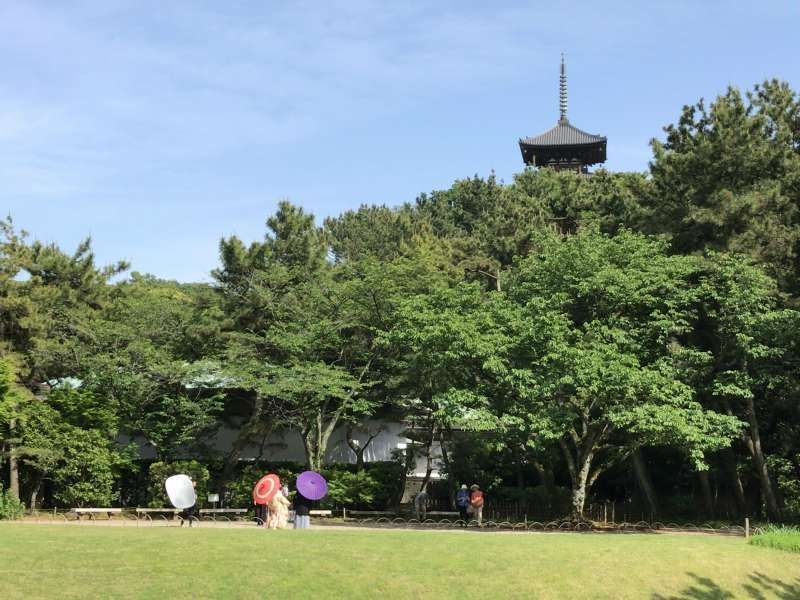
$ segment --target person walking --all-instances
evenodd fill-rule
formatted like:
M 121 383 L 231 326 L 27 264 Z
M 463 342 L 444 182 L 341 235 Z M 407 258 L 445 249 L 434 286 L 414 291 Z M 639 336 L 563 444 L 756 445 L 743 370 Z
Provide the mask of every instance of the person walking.
M 267 527 L 270 529 L 286 529 L 288 525 L 289 507 L 292 505 L 288 499 L 288 494 L 284 494 L 283 490 L 279 490 L 272 499 L 269 504 L 269 516 L 267 520 Z
M 302 495 L 298 489 L 295 496 L 294 504 L 295 512 L 294 529 L 306 529 L 310 528 L 310 511 L 314 502 Z
M 425 486 L 423 486 L 420 491 L 417 495 L 415 499 L 415 507 L 417 518 L 420 522 L 424 522 L 427 517 L 427 512 L 429 497 L 428 493 Z
M 185 509 L 184 510 L 181 515 L 182 519 L 181 520 L 180 526 L 183 527 L 184 523 L 188 523 L 188 527 L 192 527 L 193 521 L 197 519 L 196 515 L 197 511 L 197 501 L 192 506 Z M 195 498 L 196 496 L 196 481 L 191 479 L 192 486 L 195 490 Z
M 266 526 L 267 520 L 267 506 L 264 504 L 255 504 L 255 518 L 257 525 L 262 527 Z
M 470 505 L 470 492 L 466 484 L 462 484 L 456 495 L 456 503 L 460 517 L 464 527 L 468 523 L 469 519 L 468 509 Z
M 482 514 L 484 505 L 485 497 L 478 484 L 474 484 L 471 486 L 470 501 L 470 506 L 472 509 L 473 518 L 478 521 L 478 525 L 482 526 Z

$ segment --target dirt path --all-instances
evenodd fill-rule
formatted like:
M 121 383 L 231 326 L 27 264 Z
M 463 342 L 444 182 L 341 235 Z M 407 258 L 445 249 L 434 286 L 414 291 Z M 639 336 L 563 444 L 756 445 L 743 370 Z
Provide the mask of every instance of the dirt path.
M 739 537 L 731 534 L 696 531 L 659 530 L 639 531 L 605 531 L 599 530 L 581 531 L 559 530 L 533 530 L 521 529 L 515 530 L 471 527 L 467 528 L 455 527 L 420 526 L 378 526 L 315 523 L 313 530 L 349 531 L 358 530 L 380 532 L 392 531 L 413 533 L 422 531 L 440 533 L 495 535 L 604 535 L 617 534 L 684 535 L 695 536 L 724 535 L 728 537 Z M 144 529 L 154 527 L 181 527 L 180 521 L 163 519 L 143 520 L 117 518 L 98 520 L 68 520 L 59 515 L 60 518 L 27 518 L 13 522 L 31 525 L 46 525 L 68 527 L 120 527 Z M 207 529 L 259 529 L 253 521 L 202 521 L 192 526 Z

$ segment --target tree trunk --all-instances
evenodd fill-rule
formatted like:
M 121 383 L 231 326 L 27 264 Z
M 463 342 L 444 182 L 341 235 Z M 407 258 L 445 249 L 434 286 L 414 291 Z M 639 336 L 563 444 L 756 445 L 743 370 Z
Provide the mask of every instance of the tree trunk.
M 426 445 L 426 470 L 420 489 L 422 490 L 426 488 L 430 480 L 433 468 L 432 448 L 436 435 L 436 430 L 435 426 L 431 426 L 431 433 Z
M 33 488 L 31 492 L 30 499 L 30 509 L 33 511 L 37 509 L 38 495 L 41 489 L 42 479 L 38 478 L 36 483 Z
M 553 470 L 552 465 L 547 462 L 543 463 L 537 460 L 533 460 L 532 463 L 537 472 L 541 483 L 545 488 L 549 496 L 553 499 L 555 494 L 555 476 Z
M 384 429 L 383 426 L 374 432 L 367 430 L 368 437 L 365 443 L 362 445 L 354 440 L 354 430 L 352 424 L 348 424 L 345 436 L 345 441 L 348 446 L 355 456 L 356 462 L 356 469 L 358 473 L 365 469 L 365 453 L 367 449 L 372 442 Z
M 585 504 L 587 493 L 587 483 L 589 475 L 589 468 L 590 464 L 587 460 L 583 467 L 578 470 L 577 477 L 573 482 L 572 493 L 572 519 L 576 521 L 584 521 L 584 514 Z
M 747 438 L 747 445 L 752 457 L 754 467 L 759 478 L 762 490 L 762 494 L 766 505 L 767 515 L 771 519 L 776 520 L 780 518 L 780 512 L 777 500 L 773 488 L 768 468 L 761 445 L 759 426 L 755 410 L 754 402 L 752 398 L 747 398 L 747 415 L 750 432 Z
M 240 429 L 229 453 L 225 456 L 219 484 L 222 494 L 225 494 L 227 484 L 233 477 L 244 449 L 260 434 L 266 437 L 272 432 L 272 426 L 261 422 L 261 418 L 264 403 L 262 399 L 257 397 L 253 399 L 253 406 L 251 414 L 248 419 Z
M 581 440 L 580 444 L 576 443 L 576 454 L 574 458 L 565 440 L 561 438 L 560 443 L 566 461 L 572 483 L 571 518 L 575 521 L 584 521 L 584 513 L 587 490 L 598 474 L 594 474 L 590 482 L 590 473 L 593 456 L 593 445 L 590 439 Z M 581 452 L 582 448 L 587 450 Z
M 744 493 L 743 485 L 738 470 L 735 453 L 730 449 L 726 452 L 728 467 L 730 472 L 731 480 L 738 511 L 739 511 L 739 516 L 745 516 L 748 511 L 747 502 Z
M 319 449 L 316 438 L 316 432 L 313 430 L 305 430 L 301 433 L 303 440 L 306 457 L 306 463 L 309 470 L 318 472 L 320 464 L 319 453 Z
M 759 479 L 761 495 L 767 511 L 767 516 L 771 519 L 780 519 L 779 507 L 761 445 L 760 430 L 753 398 L 749 397 L 746 401 L 745 412 L 747 413 L 748 433 L 742 432 L 742 438 L 748 449 L 755 470 Z M 727 399 L 723 399 L 724 408 L 729 415 L 734 416 L 730 403 Z
M 631 458 L 638 484 L 646 499 L 651 516 L 651 521 L 658 513 L 657 496 L 650 477 L 648 469 L 640 450 L 635 450 L 632 454 Z
M 516 487 L 521 490 L 525 488 L 525 475 L 524 470 L 526 455 L 524 447 L 518 446 L 514 446 L 512 449 L 512 456 L 514 475 L 515 475 Z
M 359 472 L 364 471 L 365 468 L 364 455 L 365 448 L 359 448 L 356 452 L 356 471 Z
M 714 506 L 708 471 L 698 471 L 698 476 L 700 483 L 704 507 L 708 517 L 713 518 L 714 516 Z
M 9 441 L 8 446 L 9 478 L 9 489 L 10 493 L 16 500 L 20 501 L 19 474 L 19 466 L 13 441 Z M 10 432 L 10 438 L 13 439 L 15 432 L 16 421 L 12 419 L 9 424 Z
M 323 411 L 320 411 L 311 425 L 301 431 L 309 469 L 313 471 L 319 472 L 324 464 L 325 455 L 330 437 L 339 420 L 339 412 L 332 414 L 326 423 Z
M 450 471 L 450 463 L 449 454 L 447 450 L 446 443 L 443 433 L 440 433 L 440 446 L 443 464 L 448 475 Z
M 409 472 L 411 471 L 414 465 L 415 457 L 414 442 L 412 441 L 406 446 L 404 457 L 404 468 L 401 475 L 400 485 L 393 503 L 396 511 L 399 510 L 404 495 Z

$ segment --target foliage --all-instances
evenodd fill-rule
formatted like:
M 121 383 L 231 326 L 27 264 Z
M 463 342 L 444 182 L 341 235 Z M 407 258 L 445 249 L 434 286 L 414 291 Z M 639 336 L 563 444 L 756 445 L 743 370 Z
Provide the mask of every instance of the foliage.
M 127 464 L 132 457 L 122 456 L 109 447 L 107 440 L 95 430 L 86 430 L 75 428 L 70 433 L 69 444 L 64 446 L 56 468 L 51 476 L 57 488 L 54 499 L 62 505 L 71 507 L 94 506 L 111 506 L 118 502 L 118 492 L 114 485 L 117 472 Z
M 10 490 L 4 490 L 1 484 L 0 486 L 0 520 L 15 520 L 24 515 L 25 507 L 23 503 L 12 495 Z
M 651 166 L 654 190 L 652 197 L 652 216 L 654 229 L 671 233 L 675 249 L 685 253 L 706 248 L 748 253 L 767 265 L 772 275 L 790 289 L 797 291 L 798 218 L 797 203 L 800 181 L 800 97 L 784 82 L 772 80 L 758 85 L 744 96 L 737 88 L 730 88 L 707 107 L 703 101 L 684 107 L 678 123 L 665 128 L 666 141 L 653 140 L 654 159 Z
M 649 173 L 594 172 L 590 177 L 548 169 L 526 169 L 506 184 L 495 176 L 466 178 L 395 208 L 367 205 L 317 223 L 313 215 L 285 200 L 266 220 L 264 239 L 248 244 L 234 236 L 221 240 L 213 284 L 183 284 L 127 271 L 127 264 L 97 265 L 89 238 L 72 251 L 31 239 L 8 218 L 0 222 L 0 459 L 12 485 L 32 504 L 103 504 L 134 501 L 121 482 L 148 477 L 153 502 L 163 504 L 162 482 L 172 468 L 194 469 L 232 502 L 248 505 L 257 466 L 268 465 L 272 433 L 292 429 L 303 439 L 307 467 L 329 471 L 333 501 L 381 507 L 396 501 L 418 460 L 428 477 L 439 467 L 450 476 L 448 494 L 459 480 L 480 482 L 494 496 L 557 506 L 568 486 L 577 519 L 588 497 L 670 494 L 660 506 L 695 506 L 702 495 L 709 518 L 717 511 L 784 518 L 799 510 L 797 485 L 800 421 L 796 408 L 800 384 L 800 259 L 800 98 L 786 83 L 772 80 L 743 93 L 733 87 L 714 100 L 687 105 L 654 146 Z M 324 464 L 334 430 L 358 428 L 366 418 L 407 423 L 405 461 L 359 470 Z M 142 446 L 157 461 L 147 476 L 134 463 Z M 214 445 L 235 430 L 230 447 Z M 240 465 L 255 454 L 253 468 Z M 299 464 L 284 473 L 293 479 Z M 657 485 L 647 485 L 649 468 Z
M 366 463 L 364 471 L 356 471 L 354 465 L 333 465 L 325 468 L 322 472 L 329 484 L 329 495 L 322 501 L 325 506 L 385 510 L 397 492 L 401 473 L 401 466 L 393 462 Z M 225 501 L 228 505 L 236 507 L 248 507 L 252 505 L 252 491 L 255 484 L 266 473 L 274 473 L 294 491 L 294 484 L 298 475 L 308 467 L 300 463 L 288 462 L 265 463 L 248 464 L 241 469 L 238 475 L 227 484 Z
M 777 456 L 769 456 L 768 459 L 769 468 L 775 479 L 777 492 L 781 496 L 785 510 L 788 516 L 800 517 L 800 455 L 796 455 L 793 459 Z
M 274 463 L 266 463 L 248 464 L 241 468 L 236 477 L 227 482 L 225 501 L 229 506 L 238 507 L 252 507 L 252 491 L 256 483 L 260 478 L 269 473 L 276 473 L 282 482 L 288 485 L 295 481 L 298 474 L 306 469 L 301 463 L 287 462 L 276 462 Z
M 690 329 L 694 298 L 688 280 L 696 270 L 691 259 L 667 256 L 661 243 L 625 231 L 613 238 L 585 230 L 563 240 L 553 236 L 543 239 L 544 252 L 520 261 L 511 283 L 510 296 L 525 309 L 529 332 L 537 336 L 535 341 L 522 340 L 528 350 L 512 381 L 520 400 L 508 407 L 527 433 L 540 442 L 554 441 L 561 447 L 573 487 L 573 514 L 581 517 L 586 492 L 603 471 L 644 445 L 673 445 L 683 447 L 699 469 L 706 469 L 705 453 L 727 447 L 741 424 L 734 418 L 706 410 L 694 399 L 691 387 L 681 381 L 680 370 L 670 347 Z
M 369 471 L 361 471 L 353 473 L 346 471 L 327 471 L 325 475 L 329 475 L 328 488 L 328 495 L 325 503 L 335 506 L 345 506 L 355 508 L 369 507 L 373 505 L 377 495 L 381 489 L 381 483 L 373 477 Z

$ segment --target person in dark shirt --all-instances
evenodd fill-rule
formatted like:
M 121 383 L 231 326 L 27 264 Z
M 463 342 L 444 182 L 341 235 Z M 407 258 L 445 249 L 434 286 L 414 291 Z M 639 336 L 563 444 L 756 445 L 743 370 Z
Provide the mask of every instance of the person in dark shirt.
M 197 519 L 197 503 L 196 503 L 190 507 L 183 510 L 181 514 L 182 519 L 180 523 L 181 527 L 186 523 L 188 523 L 189 527 L 192 527 L 193 521 Z M 191 481 L 193 488 L 197 489 L 196 488 L 196 480 Z
M 459 511 L 460 519 L 465 527 L 469 520 L 469 513 L 468 509 L 470 505 L 470 492 L 466 484 L 462 484 L 456 495 L 456 503 Z
M 414 502 L 417 518 L 420 522 L 424 522 L 427 517 L 428 502 L 430 497 L 425 487 L 422 487 L 420 491 L 417 495 Z
M 297 490 L 294 502 L 295 515 L 294 528 L 297 529 L 306 529 L 310 528 L 310 511 L 313 505 L 313 501 L 305 497 Z
M 265 526 L 267 518 L 267 508 L 265 504 L 255 504 L 255 515 L 256 523 L 260 526 Z

